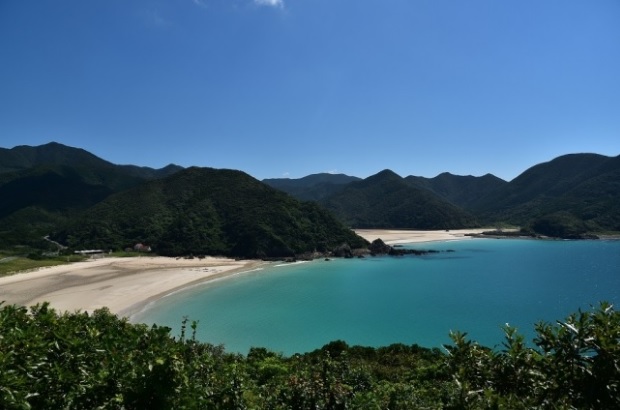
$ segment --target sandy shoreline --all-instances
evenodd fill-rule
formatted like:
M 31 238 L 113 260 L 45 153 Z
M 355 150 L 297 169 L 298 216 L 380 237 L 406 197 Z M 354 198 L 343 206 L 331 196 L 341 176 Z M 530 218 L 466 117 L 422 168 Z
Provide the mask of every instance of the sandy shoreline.
M 255 269 L 265 262 L 250 260 L 237 261 L 232 259 L 208 257 L 203 259 L 179 259 L 163 257 L 104 258 L 41 269 L 34 272 L 26 272 L 0 278 L 0 301 L 10 304 L 29 306 L 46 301 L 50 302 L 52 307 L 60 311 L 74 311 L 78 310 L 91 312 L 104 306 L 109 308 L 111 312 L 123 316 L 128 316 L 139 311 L 147 304 L 177 290 L 203 282 L 246 271 Z
M 392 245 L 406 243 L 414 243 L 442 241 L 469 239 L 465 234 L 478 234 L 489 230 L 489 228 L 473 228 L 475 229 L 445 230 L 426 231 L 414 230 L 393 230 L 371 229 L 356 229 L 355 231 L 358 235 L 371 242 L 376 239 L 380 238 L 387 244 Z
M 233 259 L 209 257 L 202 259 L 180 259 L 161 257 L 141 256 L 143 257 L 94 259 L 71 264 L 39 269 L 38 271 L 21 273 L 0 278 L 0 301 L 10 304 L 29 306 L 46 301 L 50 302 L 52 307 L 60 311 L 93 311 L 105 306 L 113 313 L 123 316 L 130 316 L 139 311 L 148 304 L 175 291 L 207 281 L 255 269 L 265 262 L 250 260 L 237 261 Z M 357 234 L 370 241 L 380 238 L 388 244 L 410 243 L 466 239 L 465 234 L 481 232 L 478 228 L 467 230 L 435 231 L 394 230 L 356 230 Z

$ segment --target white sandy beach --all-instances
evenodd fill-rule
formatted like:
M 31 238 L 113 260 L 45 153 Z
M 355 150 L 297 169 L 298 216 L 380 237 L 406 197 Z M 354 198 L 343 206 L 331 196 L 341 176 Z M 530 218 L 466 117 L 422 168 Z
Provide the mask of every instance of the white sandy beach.
M 124 316 L 129 316 L 139 310 L 148 303 L 176 290 L 205 281 L 240 272 L 254 269 L 263 262 L 246 260 L 238 261 L 224 258 L 182 259 L 142 256 L 144 257 L 91 259 L 87 261 L 40 269 L 36 271 L 20 273 L 0 278 L 0 301 L 10 304 L 29 306 L 46 301 L 50 302 L 52 307 L 60 311 L 93 311 L 104 306 L 109 308 L 111 312 Z
M 360 229 L 354 230 L 358 235 L 371 242 L 378 238 L 382 239 L 385 243 L 390 245 L 406 243 L 413 243 L 456 240 L 471 238 L 465 234 L 478 234 L 493 228 L 474 228 L 476 229 L 444 230 L 427 231 L 419 230 L 391 230 L 369 229 Z
M 143 306 L 176 290 L 206 281 L 254 269 L 265 262 L 248 260 L 238 261 L 230 259 L 209 257 L 202 259 L 180 259 L 161 257 L 141 256 L 143 257 L 92 259 L 82 262 L 40 269 L 36 271 L 20 273 L 0 278 L 0 301 L 10 304 L 29 306 L 46 301 L 59 311 L 92 311 L 105 306 L 112 312 L 126 317 L 140 310 Z M 356 230 L 357 234 L 370 241 L 380 238 L 388 244 L 440 241 L 469 238 L 464 234 L 481 232 L 482 228 L 445 231 L 382 230 Z

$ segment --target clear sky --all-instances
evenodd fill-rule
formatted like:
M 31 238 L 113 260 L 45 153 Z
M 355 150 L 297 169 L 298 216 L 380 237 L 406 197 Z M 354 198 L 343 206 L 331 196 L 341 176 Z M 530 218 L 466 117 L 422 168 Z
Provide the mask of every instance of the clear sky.
M 82 148 L 114 163 L 161 167 L 169 163 L 240 169 L 260 179 L 285 176 L 296 178 L 319 172 L 338 172 L 365 178 L 388 167 L 399 174 L 432 177 L 445 171 L 461 175 L 494 174 L 509 181 L 529 167 L 566 153 L 592 152 L 613 156 L 620 155 L 620 0 L 67 0 L 0 0 L 0 146 L 37 145 L 53 141 Z

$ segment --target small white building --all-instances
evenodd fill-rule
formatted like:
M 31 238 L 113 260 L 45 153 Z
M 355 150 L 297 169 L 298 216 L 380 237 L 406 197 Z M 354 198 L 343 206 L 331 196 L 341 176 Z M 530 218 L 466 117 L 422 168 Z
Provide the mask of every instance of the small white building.
M 78 250 L 74 251 L 75 254 L 86 255 L 90 256 L 91 259 L 101 258 L 105 256 L 106 251 L 99 249 L 94 249 L 92 250 Z

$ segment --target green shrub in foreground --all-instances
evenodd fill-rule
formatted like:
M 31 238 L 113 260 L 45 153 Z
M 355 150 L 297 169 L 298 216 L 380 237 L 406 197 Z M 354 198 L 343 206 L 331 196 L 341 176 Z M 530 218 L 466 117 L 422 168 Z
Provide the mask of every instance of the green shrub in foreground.
M 0 408 L 7 409 L 179 409 L 183 408 L 244 409 L 316 409 L 505 408 L 515 409 L 544 408 L 620 408 L 620 316 L 610 305 L 603 303 L 598 308 L 585 312 L 579 312 L 556 324 L 541 323 L 536 326 L 537 336 L 531 348 L 512 327 L 505 327 L 505 341 L 500 348 L 490 349 L 468 340 L 463 333 L 452 334 L 453 343 L 445 351 L 398 344 L 379 348 L 349 346 L 341 341 L 335 341 L 313 352 L 289 357 L 261 348 L 253 348 L 246 356 L 227 353 L 220 347 L 196 341 L 194 337 L 186 337 L 187 320 L 179 337 L 171 337 L 169 328 L 131 324 L 103 309 L 92 313 L 57 313 L 46 304 L 30 307 L 3 306 L 0 310 Z

